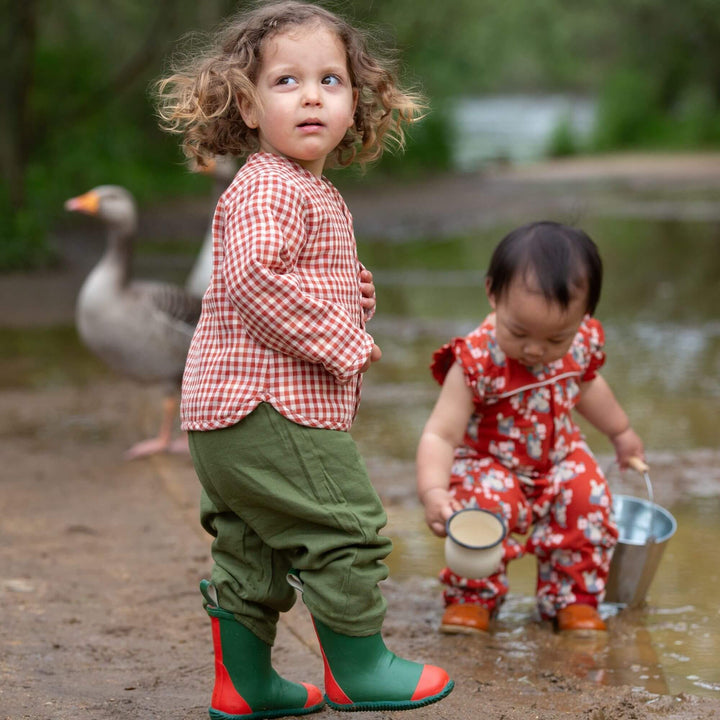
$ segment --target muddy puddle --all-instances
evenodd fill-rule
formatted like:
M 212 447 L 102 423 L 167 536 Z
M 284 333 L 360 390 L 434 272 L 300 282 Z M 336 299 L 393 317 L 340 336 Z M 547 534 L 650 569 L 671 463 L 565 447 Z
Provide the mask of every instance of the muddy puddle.
M 629 610 L 606 604 L 601 609 L 611 629 L 606 640 L 571 640 L 553 634 L 548 626 L 538 621 L 533 596 L 536 576 L 534 558 L 526 557 L 511 564 L 509 571 L 511 592 L 496 621 L 492 644 L 533 666 L 542 665 L 561 675 L 580 676 L 601 684 L 613 686 L 627 685 L 653 693 L 713 695 L 720 693 L 720 669 L 717 660 L 720 643 L 720 612 L 717 601 L 720 579 L 717 560 L 709 549 L 720 545 L 720 499 L 714 498 L 689 498 L 671 506 L 678 523 L 678 530 L 668 543 L 643 607 Z M 431 535 L 424 524 L 420 507 L 409 501 L 389 505 L 388 533 L 393 539 L 394 549 L 388 560 L 393 580 L 423 579 L 423 590 L 437 599 L 437 623 L 442 612 L 441 587 L 434 579 L 443 564 L 443 541 Z

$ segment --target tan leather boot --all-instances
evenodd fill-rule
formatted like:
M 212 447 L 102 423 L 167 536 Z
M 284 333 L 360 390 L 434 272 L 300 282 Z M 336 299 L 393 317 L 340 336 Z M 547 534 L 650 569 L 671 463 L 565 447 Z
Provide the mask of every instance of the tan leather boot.
M 558 610 L 555 622 L 556 629 L 561 632 L 574 632 L 580 634 L 589 634 L 606 632 L 607 626 L 600 616 L 596 608 L 590 605 L 577 603 Z
M 466 634 L 483 633 L 488 631 L 490 619 L 490 612 L 486 607 L 478 605 L 465 603 L 448 605 L 441 621 L 440 631 L 447 634 Z

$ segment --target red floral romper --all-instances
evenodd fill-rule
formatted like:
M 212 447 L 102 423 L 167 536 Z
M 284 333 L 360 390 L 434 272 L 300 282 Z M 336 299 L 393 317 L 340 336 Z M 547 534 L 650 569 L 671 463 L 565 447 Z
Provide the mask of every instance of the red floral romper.
M 449 489 L 464 507 L 480 507 L 504 516 L 508 529 L 502 565 L 497 574 L 479 580 L 460 577 L 445 568 L 440 575 L 446 605 L 465 602 L 483 605 L 495 613 L 508 591 L 507 562 L 526 553 L 534 554 L 538 560 L 537 601 L 542 618 L 554 618 L 558 609 L 577 602 L 596 606 L 603 597 L 610 561 L 619 534 L 610 517 L 611 498 L 605 479 L 570 413 L 579 398 L 580 383 L 592 380 L 605 360 L 603 328 L 597 320 L 586 315 L 566 356 L 548 365 L 530 368 L 506 356 L 496 342 L 494 322 L 491 316 L 466 337 L 455 339 L 434 353 L 431 369 L 436 380 L 442 383 L 453 362 L 459 362 L 474 396 L 474 408 L 462 444 L 456 449 Z M 532 530 L 523 545 L 511 533 L 524 535 Z

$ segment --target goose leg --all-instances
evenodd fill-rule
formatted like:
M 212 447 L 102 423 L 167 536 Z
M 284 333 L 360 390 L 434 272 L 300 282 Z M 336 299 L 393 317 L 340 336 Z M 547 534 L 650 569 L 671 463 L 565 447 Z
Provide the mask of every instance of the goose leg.
M 138 459 L 162 452 L 187 452 L 187 436 L 171 443 L 171 434 L 176 415 L 178 403 L 175 395 L 165 396 L 163 403 L 163 415 L 161 425 L 157 436 L 134 444 L 124 455 L 126 460 Z

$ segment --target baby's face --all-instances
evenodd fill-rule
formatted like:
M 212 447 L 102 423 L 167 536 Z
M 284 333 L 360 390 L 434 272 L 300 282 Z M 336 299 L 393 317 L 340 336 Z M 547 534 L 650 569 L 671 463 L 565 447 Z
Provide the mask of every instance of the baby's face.
M 586 308 L 586 293 L 582 290 L 574 294 L 567 309 L 555 302 L 548 302 L 532 278 L 516 278 L 500 298 L 487 294 L 491 305 L 495 312 L 496 334 L 498 343 L 505 355 L 516 360 L 529 367 L 548 364 L 563 357 L 568 351 L 584 317 Z

